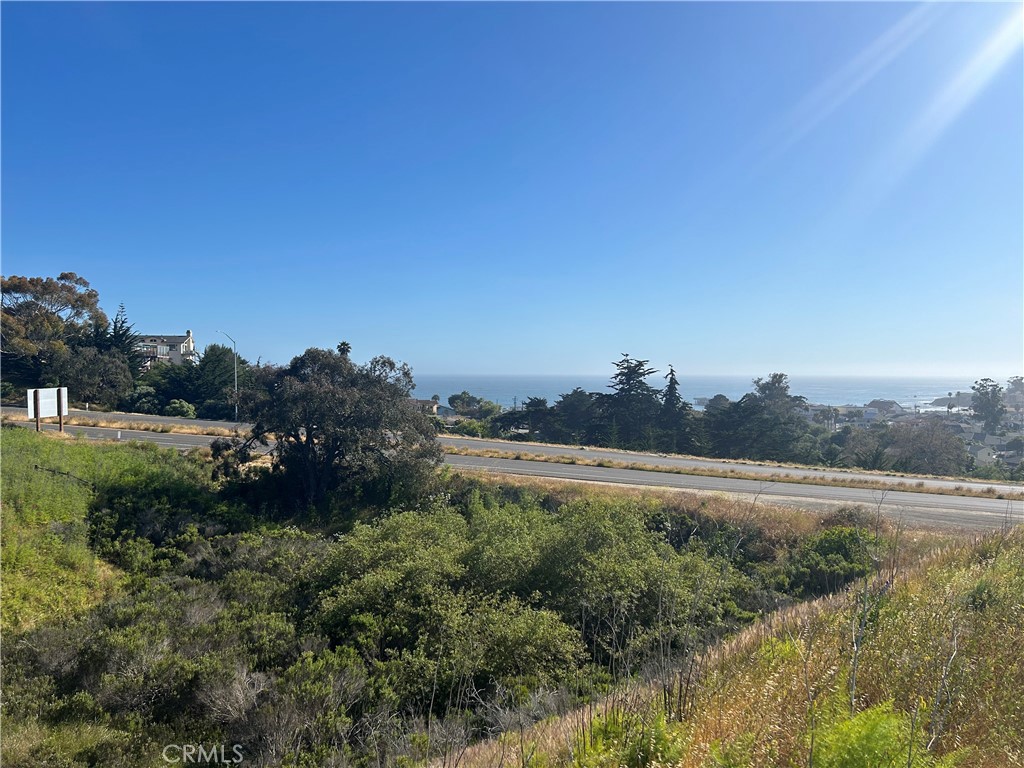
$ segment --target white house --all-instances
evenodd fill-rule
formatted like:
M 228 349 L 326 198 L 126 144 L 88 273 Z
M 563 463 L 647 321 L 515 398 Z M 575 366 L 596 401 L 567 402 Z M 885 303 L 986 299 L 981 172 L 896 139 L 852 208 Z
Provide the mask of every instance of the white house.
M 134 347 L 143 358 L 143 369 L 148 371 L 156 362 L 164 362 L 172 364 L 194 363 L 198 362 L 199 356 L 195 349 L 195 345 L 191 330 L 186 330 L 186 335 L 172 335 L 142 334 Z

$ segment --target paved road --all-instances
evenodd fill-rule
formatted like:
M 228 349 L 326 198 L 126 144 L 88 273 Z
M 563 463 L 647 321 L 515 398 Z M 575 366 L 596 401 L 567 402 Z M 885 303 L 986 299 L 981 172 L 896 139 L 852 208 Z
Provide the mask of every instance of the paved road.
M 995 499 L 899 491 L 880 492 L 876 490 L 674 474 L 652 471 L 617 469 L 513 460 L 449 455 L 445 462 L 461 468 L 558 479 L 658 487 L 701 492 L 720 492 L 748 500 L 758 498 L 763 501 L 806 509 L 828 509 L 861 505 L 873 510 L 881 504 L 881 511 L 889 517 L 902 520 L 910 526 L 935 526 L 983 531 L 1000 529 L 1007 525 L 1024 523 L 1024 502 Z
M 745 500 L 759 498 L 764 501 L 807 509 L 823 509 L 859 505 L 874 509 L 881 503 L 881 512 L 912 526 L 927 525 L 983 531 L 999 529 L 1009 524 L 1024 523 L 1024 502 L 912 492 L 889 491 L 884 494 L 876 490 L 675 474 L 653 471 L 620 469 L 468 456 L 446 455 L 446 464 L 462 469 L 568 480 L 686 490 L 701 493 L 724 493 Z M 120 430 L 121 440 L 142 440 L 180 449 L 207 446 L 214 438 L 208 436 L 142 431 Z M 116 439 L 119 429 L 69 426 L 66 431 L 93 439 Z M 56 429 L 56 425 L 43 425 L 47 429 Z
M 118 441 L 141 441 L 155 443 L 164 447 L 172 447 L 180 450 L 192 448 L 209 446 L 216 437 L 205 435 L 196 435 L 180 433 L 163 433 L 150 431 L 132 430 L 121 430 L 114 428 L 106 428 L 66 425 L 65 432 L 70 435 L 85 437 L 89 439 Z M 47 431 L 57 431 L 57 425 L 45 423 L 41 426 Z M 34 422 L 26 422 L 25 427 L 34 428 Z
M 881 481 L 914 484 L 923 480 L 926 486 L 951 489 L 960 488 L 979 490 L 994 488 L 1000 493 L 1019 493 L 1024 491 L 1024 484 L 986 481 L 957 480 L 833 469 L 796 468 L 779 464 L 730 461 L 622 451 L 600 448 L 586 448 L 472 438 L 442 437 L 441 442 L 445 445 L 479 451 L 492 450 L 506 452 L 518 452 L 551 456 L 570 456 L 592 460 L 606 460 L 682 469 L 728 472 L 739 472 L 750 475 L 777 476 L 788 475 L 795 478 L 823 478 L 841 480 L 857 479 L 874 482 Z
M 156 415 L 114 412 L 88 411 L 82 409 L 69 408 L 69 418 L 76 416 L 101 420 L 106 419 L 129 422 L 160 424 L 183 425 L 199 428 L 234 429 L 246 430 L 251 426 L 247 424 L 236 424 L 230 421 L 216 420 L 185 419 L 178 417 L 172 417 Z M 4 415 L 14 418 L 27 420 L 27 409 L 22 407 L 3 405 L 1 410 Z
M 442 445 L 479 451 L 493 450 L 508 453 L 518 452 L 551 456 L 571 456 L 682 469 L 728 472 L 733 471 L 749 475 L 778 476 L 788 475 L 795 478 L 879 481 L 913 484 L 924 482 L 926 487 L 953 489 L 961 488 L 978 491 L 991 488 L 1002 494 L 1024 492 L 1024 484 L 1017 483 L 943 479 L 834 469 L 796 468 L 775 464 L 765 464 L 622 451 L 600 448 L 587 448 L 498 440 L 443 436 L 438 439 Z M 72 409 L 70 414 L 102 418 L 117 418 L 129 421 L 165 424 L 182 424 L 193 427 L 248 430 L 250 424 L 229 422 L 194 420 L 154 415 L 86 412 Z M 3 405 L 3 413 L 18 418 L 26 418 L 26 409 Z M 164 443 L 170 445 L 173 441 L 169 437 Z M 185 443 L 190 446 L 208 443 Z

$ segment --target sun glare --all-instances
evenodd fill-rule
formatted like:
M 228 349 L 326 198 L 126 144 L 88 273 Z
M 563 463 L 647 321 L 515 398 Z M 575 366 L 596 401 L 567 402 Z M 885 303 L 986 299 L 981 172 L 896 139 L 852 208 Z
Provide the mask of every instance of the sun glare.
M 1007 64 L 1024 43 L 1024 11 L 1018 9 L 990 35 L 983 46 L 931 100 L 894 146 L 875 167 L 872 176 L 875 204 L 887 194 L 931 151 L 942 136 Z
M 802 99 L 792 113 L 786 129 L 786 135 L 777 151 L 783 152 L 799 141 L 840 108 L 883 71 L 901 54 L 934 24 L 945 9 L 936 5 L 922 5 L 907 14 L 841 68 Z

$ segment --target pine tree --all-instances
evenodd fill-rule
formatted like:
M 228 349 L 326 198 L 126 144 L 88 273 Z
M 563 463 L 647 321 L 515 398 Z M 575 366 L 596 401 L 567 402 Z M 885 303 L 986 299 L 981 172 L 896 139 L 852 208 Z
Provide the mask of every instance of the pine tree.
M 696 436 L 696 426 L 692 406 L 682 398 L 679 389 L 679 383 L 673 366 L 671 364 L 666 376 L 667 384 L 661 395 L 661 412 L 660 417 L 661 437 L 658 443 L 662 449 L 669 452 L 698 453 L 699 441 Z
M 649 361 L 629 358 L 628 353 L 624 353 L 622 359 L 614 364 L 616 368 L 609 385 L 614 394 L 607 396 L 606 403 L 617 426 L 623 447 L 636 447 L 644 445 L 649 430 L 655 423 L 660 407 L 658 392 L 647 382 L 647 378 L 657 373 L 655 369 L 649 367 Z
M 128 322 L 125 306 L 121 303 L 107 334 L 107 349 L 120 353 L 125 359 L 134 376 L 137 376 L 143 365 L 143 358 L 136 347 L 141 336 L 133 331 L 134 325 Z

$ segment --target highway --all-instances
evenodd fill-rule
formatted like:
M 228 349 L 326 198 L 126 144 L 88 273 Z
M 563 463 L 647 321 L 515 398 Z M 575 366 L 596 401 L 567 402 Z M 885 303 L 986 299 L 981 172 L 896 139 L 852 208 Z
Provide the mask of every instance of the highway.
M 814 510 L 861 505 L 873 510 L 878 508 L 889 517 L 903 520 L 909 526 L 934 526 L 984 531 L 1024 522 L 1024 501 L 891 490 L 886 491 L 778 481 L 687 475 L 653 471 L 447 454 L 444 461 L 453 468 L 562 480 L 650 487 L 705 493 L 721 493 L 747 501 L 757 498 L 766 502 Z M 611 451 L 488 440 L 441 438 L 442 445 L 488 450 L 583 457 L 698 469 L 735 470 L 750 474 L 777 474 L 786 472 L 804 477 L 864 477 L 874 480 L 907 481 L 898 476 L 803 469 L 785 467 Z M 215 438 L 209 436 L 80 426 L 66 426 L 67 433 L 93 439 L 117 440 L 140 440 L 178 449 L 208 446 Z M 161 423 L 173 422 L 199 426 L 194 420 L 181 420 L 165 417 L 125 415 L 123 419 Z M 987 488 L 993 484 L 928 479 L 928 485 Z M 24 419 L 24 410 L 4 408 L 4 412 L 17 420 Z M 222 428 L 232 428 L 232 423 L 208 422 Z M 1008 490 L 1019 491 L 1021 486 L 1002 485 Z M 45 429 L 56 429 L 56 424 L 43 424 Z
M 926 486 L 949 489 L 968 489 L 978 491 L 993 488 L 998 493 L 1019 493 L 1024 491 L 1024 485 L 987 481 L 959 480 L 851 470 L 796 467 L 775 463 L 759 463 L 623 451 L 601 448 L 567 446 L 473 438 L 443 436 L 438 439 L 443 445 L 480 452 L 495 451 L 553 456 L 570 456 L 578 459 L 601 460 L 697 471 L 735 472 L 751 475 L 775 476 L 788 475 L 795 478 L 842 480 L 884 481 L 894 483 L 915 484 L 923 480 Z
M 495 451 L 508 454 L 518 453 L 589 460 L 600 460 L 665 467 L 670 469 L 760 475 L 776 480 L 783 476 L 806 479 L 852 480 L 914 484 L 924 482 L 925 486 L 950 490 L 966 489 L 976 491 L 991 489 L 1000 494 L 1022 493 L 1024 484 L 1016 483 L 925 477 L 841 469 L 796 467 L 775 463 L 759 463 L 635 452 L 610 449 L 452 436 L 439 436 L 441 446 L 478 452 Z M 69 415 L 132 422 L 180 425 L 199 429 L 208 428 L 249 430 L 249 424 L 140 414 L 88 412 L 72 409 Z M 14 419 L 27 420 L 25 408 L 3 406 L 2 414 Z M 182 442 L 176 445 L 172 437 L 184 438 L 188 436 L 165 434 L 167 440 L 158 442 L 179 447 L 209 444 L 201 442 Z M 160 433 L 141 432 L 133 433 L 123 430 L 125 439 L 149 439 L 127 435 L 151 435 Z M 69 431 L 85 428 L 68 426 Z
M 704 493 L 721 493 L 749 501 L 759 499 L 764 502 L 810 510 L 824 510 L 861 505 L 871 510 L 878 508 L 888 517 L 901 520 L 910 527 L 926 526 L 984 531 L 1001 529 L 1008 525 L 1024 523 L 1024 502 L 997 499 L 899 491 L 882 491 L 867 489 L 675 474 L 653 471 L 608 468 L 468 456 L 446 455 L 446 463 L 459 468 L 556 479 L 653 487 Z

